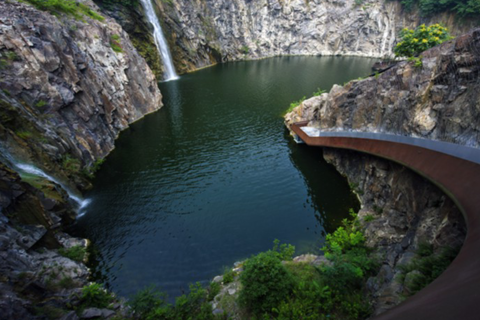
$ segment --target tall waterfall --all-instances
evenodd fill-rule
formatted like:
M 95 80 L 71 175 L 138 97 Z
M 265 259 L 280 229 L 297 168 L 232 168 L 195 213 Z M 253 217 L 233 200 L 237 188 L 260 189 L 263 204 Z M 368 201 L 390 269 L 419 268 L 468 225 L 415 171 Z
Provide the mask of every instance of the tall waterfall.
M 178 75 L 176 74 L 172 59 L 167 42 L 164 36 L 159 22 L 154 10 L 151 0 L 141 0 L 141 3 L 146 13 L 149 22 L 153 25 L 154 29 L 154 39 L 158 50 L 162 57 L 163 62 L 165 67 L 165 81 L 175 80 L 178 79 Z

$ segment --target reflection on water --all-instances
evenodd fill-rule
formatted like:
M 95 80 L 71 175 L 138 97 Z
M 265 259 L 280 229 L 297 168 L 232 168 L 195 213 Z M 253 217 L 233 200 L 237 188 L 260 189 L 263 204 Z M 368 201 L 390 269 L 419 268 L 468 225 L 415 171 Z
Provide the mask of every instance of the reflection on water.
M 331 85 L 369 74 L 372 59 L 329 57 L 286 57 L 248 62 L 228 63 L 183 76 L 177 81 L 160 84 L 165 106 L 159 111 L 134 124 L 124 132 L 94 181 L 94 188 L 87 196 L 93 201 L 84 217 L 80 218 L 73 233 L 88 238 L 95 244 L 96 264 L 92 265 L 95 277 L 107 284 L 120 295 L 129 295 L 152 283 L 159 286 L 173 296 L 180 294 L 192 282 L 206 282 L 222 271 L 222 267 L 261 251 L 271 248 L 274 238 L 296 245 L 298 253 L 314 250 L 322 245 L 324 228 L 330 231 L 340 220 L 348 215 L 348 208 L 357 205 L 344 179 L 322 159 L 321 150 L 294 144 L 286 134 L 281 115 L 292 101 L 312 94 L 318 87 L 329 90 Z

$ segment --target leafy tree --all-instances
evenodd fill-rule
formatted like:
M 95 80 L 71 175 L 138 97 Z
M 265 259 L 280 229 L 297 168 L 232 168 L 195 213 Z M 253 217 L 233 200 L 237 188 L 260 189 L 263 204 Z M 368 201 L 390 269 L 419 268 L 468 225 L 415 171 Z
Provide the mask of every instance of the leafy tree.
M 453 38 L 449 34 L 447 29 L 439 24 L 435 24 L 427 27 L 423 24 L 414 30 L 404 28 L 400 33 L 401 41 L 395 46 L 394 50 L 395 56 L 406 57 L 411 57 L 419 55 L 422 52 L 428 49 Z
M 278 252 L 269 250 L 261 253 L 245 261 L 244 270 L 239 278 L 243 287 L 239 296 L 240 303 L 256 314 L 270 313 L 273 309 L 280 305 L 281 302 L 286 300 L 292 291 L 294 284 L 292 276 L 282 263 L 278 256 Z

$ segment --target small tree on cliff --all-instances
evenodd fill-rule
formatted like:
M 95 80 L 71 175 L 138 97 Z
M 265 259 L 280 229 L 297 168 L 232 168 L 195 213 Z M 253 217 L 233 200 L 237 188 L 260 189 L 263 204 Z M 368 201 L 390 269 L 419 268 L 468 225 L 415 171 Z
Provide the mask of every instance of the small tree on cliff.
M 411 30 L 405 27 L 400 33 L 401 41 L 394 47 L 394 52 L 397 57 L 411 57 L 418 56 L 422 52 L 428 49 L 453 38 L 449 34 L 447 29 L 439 24 L 435 24 L 427 27 L 423 24 L 414 30 Z

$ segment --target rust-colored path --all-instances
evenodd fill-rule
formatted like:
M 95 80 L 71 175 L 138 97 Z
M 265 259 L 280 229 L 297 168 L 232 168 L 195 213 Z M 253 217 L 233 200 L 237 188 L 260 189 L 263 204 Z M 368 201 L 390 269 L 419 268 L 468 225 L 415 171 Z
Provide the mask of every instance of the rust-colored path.
M 411 298 L 374 319 L 402 319 L 406 320 L 421 319 L 447 319 L 451 320 L 480 319 L 480 165 L 451 155 L 408 144 L 382 140 L 359 138 L 330 136 L 326 137 L 312 137 L 306 134 L 301 128 L 306 122 L 293 124 L 291 128 L 307 145 L 312 146 L 340 148 L 354 150 L 385 158 L 409 167 L 437 185 L 442 189 L 453 199 L 464 215 L 467 225 L 467 235 L 463 246 L 458 256 L 445 272 L 431 284 Z

